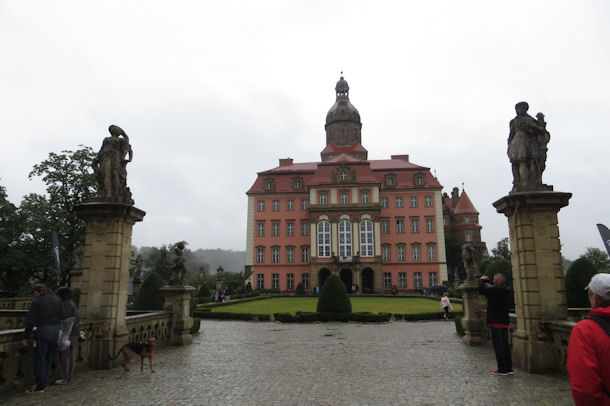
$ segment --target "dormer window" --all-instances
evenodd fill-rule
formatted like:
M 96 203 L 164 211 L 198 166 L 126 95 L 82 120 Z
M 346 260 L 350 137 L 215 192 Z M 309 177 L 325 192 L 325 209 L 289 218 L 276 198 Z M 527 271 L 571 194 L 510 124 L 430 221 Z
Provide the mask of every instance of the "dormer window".
M 341 171 L 339 178 L 342 181 L 346 181 L 348 178 L 347 174 L 345 170 Z
M 303 187 L 303 179 L 299 177 L 295 177 L 294 179 L 293 177 L 292 185 L 293 189 L 297 190 L 301 190 Z
M 396 177 L 396 175 L 386 175 L 385 180 L 386 186 L 396 186 L 397 182 Z
M 274 181 L 273 179 L 269 178 L 264 180 L 264 189 L 267 190 L 273 190 L 275 186 Z
M 425 179 L 423 174 L 419 173 L 415 175 L 414 180 L 414 184 L 420 186 L 426 185 L 425 184 Z

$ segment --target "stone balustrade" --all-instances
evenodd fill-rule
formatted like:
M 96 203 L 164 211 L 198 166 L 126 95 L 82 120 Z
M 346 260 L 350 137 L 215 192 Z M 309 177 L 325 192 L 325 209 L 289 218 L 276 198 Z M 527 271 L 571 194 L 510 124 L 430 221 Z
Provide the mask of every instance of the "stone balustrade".
M 151 312 L 128 316 L 126 318 L 126 325 L 129 332 L 129 341 L 143 341 L 151 337 L 156 338 L 158 344 L 166 344 L 170 340 L 172 332 L 171 326 L 172 312 L 161 311 L 159 312 Z
M 28 310 L 0 310 L 0 331 L 5 330 L 24 329 L 25 327 Z
M 24 337 L 24 328 L 14 329 L 0 331 L 0 394 L 4 394 L 11 391 L 22 390 L 34 384 L 33 373 L 33 358 L 31 345 L 25 346 L 21 343 Z M 81 329 L 85 334 L 85 340 L 80 342 L 76 366 L 77 370 L 87 369 L 90 352 L 99 333 L 101 325 L 100 321 L 81 324 Z M 56 379 L 53 371 L 49 381 Z
M 33 298 L 2 298 L 0 301 L 0 310 L 29 310 L 30 307 L 33 300 Z
M 540 327 L 543 333 L 552 338 L 554 350 L 558 360 L 557 364 L 558 368 L 561 372 L 567 373 L 566 363 L 567 361 L 568 345 L 570 336 L 572 329 L 576 323 L 571 321 L 544 321 L 540 323 Z

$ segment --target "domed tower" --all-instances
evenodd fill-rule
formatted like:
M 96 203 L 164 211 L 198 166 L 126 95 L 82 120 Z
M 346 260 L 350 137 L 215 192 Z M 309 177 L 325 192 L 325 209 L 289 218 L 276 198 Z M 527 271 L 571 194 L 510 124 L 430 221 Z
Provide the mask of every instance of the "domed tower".
M 349 101 L 349 85 L 342 75 L 335 86 L 336 96 L 336 102 L 330 109 L 327 114 L 325 127 L 326 133 L 326 147 L 321 153 L 322 161 L 327 161 L 342 153 L 354 156 L 356 159 L 367 160 L 368 152 L 361 144 L 361 131 L 362 125 L 359 112 Z

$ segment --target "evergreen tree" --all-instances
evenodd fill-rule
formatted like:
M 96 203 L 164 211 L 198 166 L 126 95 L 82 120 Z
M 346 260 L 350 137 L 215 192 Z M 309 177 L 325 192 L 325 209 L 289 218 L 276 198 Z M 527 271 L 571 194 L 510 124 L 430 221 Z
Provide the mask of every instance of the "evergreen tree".
M 585 308 L 591 307 L 588 298 L 588 292 L 584 290 L 590 280 L 597 272 L 596 268 L 590 260 L 584 257 L 581 257 L 573 262 L 568 269 L 565 278 L 567 301 L 568 307 Z
M 142 284 L 134 302 L 134 308 L 137 310 L 163 310 L 164 298 L 160 288 L 166 285 L 166 281 L 156 272 L 150 272 Z
M 345 313 L 352 313 L 352 306 L 344 284 L 337 275 L 332 274 L 323 285 L 317 305 L 317 311 L 320 312 Z

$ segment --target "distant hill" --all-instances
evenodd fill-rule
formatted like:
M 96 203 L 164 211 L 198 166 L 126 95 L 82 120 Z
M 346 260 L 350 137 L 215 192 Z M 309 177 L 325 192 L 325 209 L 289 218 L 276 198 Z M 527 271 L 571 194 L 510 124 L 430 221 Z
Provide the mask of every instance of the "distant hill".
M 226 272 L 236 273 L 243 272 L 245 265 L 245 251 L 240 251 L 217 249 L 199 249 L 192 252 L 193 257 L 196 258 L 196 262 L 201 263 L 201 262 L 209 264 L 209 273 L 214 274 L 217 268 L 221 265 Z

